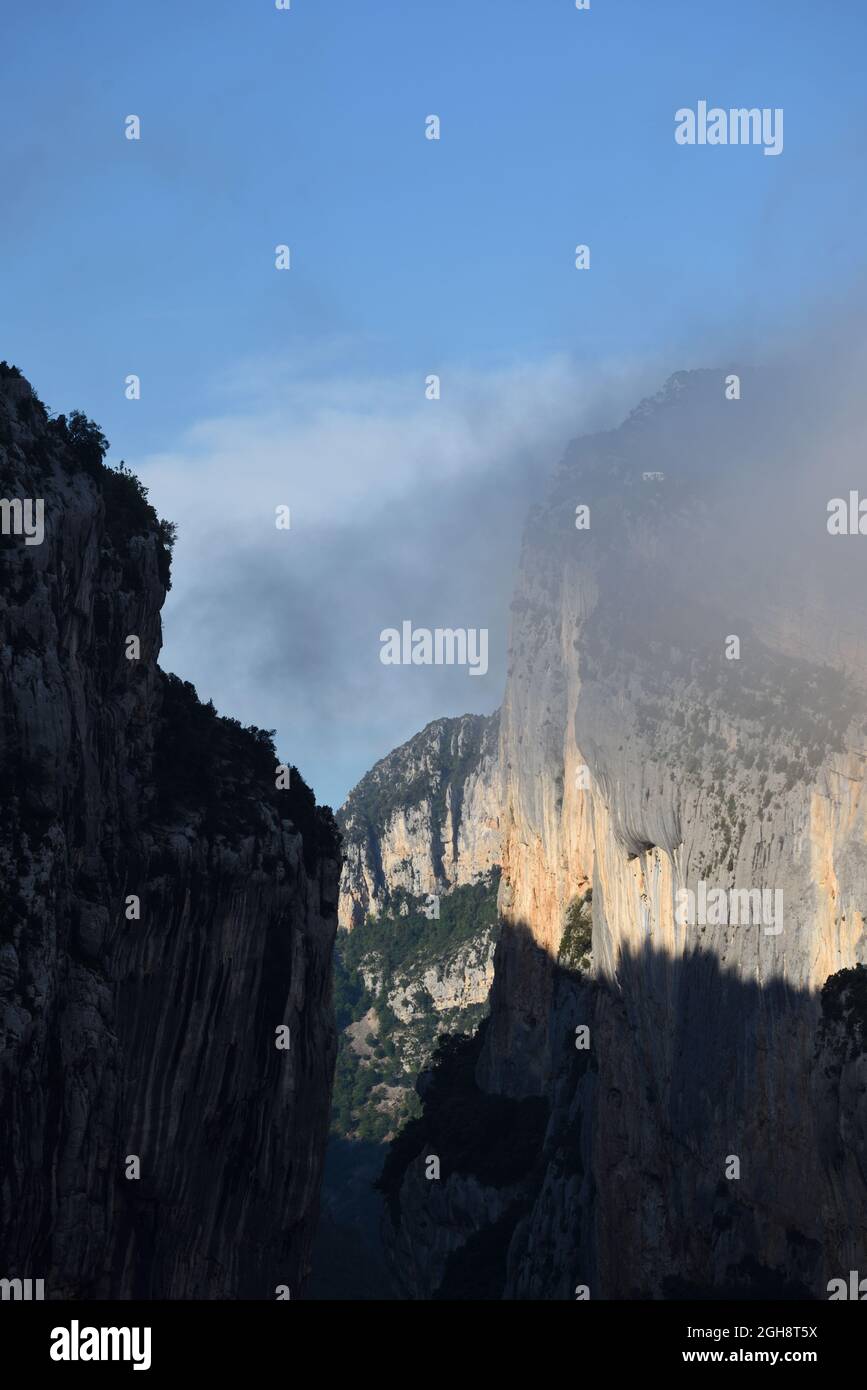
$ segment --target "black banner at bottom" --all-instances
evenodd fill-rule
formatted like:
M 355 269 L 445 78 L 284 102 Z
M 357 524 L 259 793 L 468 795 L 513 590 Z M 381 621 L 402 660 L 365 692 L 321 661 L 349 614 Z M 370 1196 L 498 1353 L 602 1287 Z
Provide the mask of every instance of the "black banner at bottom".
M 612 1373 L 632 1371 L 668 1373 L 674 1367 L 733 1366 L 802 1367 L 827 1374 L 859 1362 L 867 1329 L 867 1311 L 856 1301 L 802 1302 L 607 1302 L 478 1304 L 286 1301 L 282 1302 L 0 1302 L 0 1330 L 5 1365 L 61 1378 L 94 1379 L 108 1369 L 115 1377 L 130 1374 L 143 1383 L 172 1383 L 180 1376 L 297 1373 L 300 1353 L 309 1371 L 314 1350 L 322 1371 L 332 1372 L 343 1364 L 357 1374 L 364 1361 L 380 1356 L 401 1334 L 418 1337 L 417 1352 L 431 1336 L 437 1360 L 450 1358 L 448 1337 L 452 1329 L 460 1336 L 460 1364 L 465 1374 L 476 1364 L 489 1375 L 502 1354 L 514 1355 L 516 1335 L 541 1339 L 533 1344 L 520 1343 L 525 1354 L 534 1345 L 545 1363 L 545 1335 L 570 1338 L 569 1345 L 605 1362 Z M 424 1355 L 411 1374 L 434 1366 Z

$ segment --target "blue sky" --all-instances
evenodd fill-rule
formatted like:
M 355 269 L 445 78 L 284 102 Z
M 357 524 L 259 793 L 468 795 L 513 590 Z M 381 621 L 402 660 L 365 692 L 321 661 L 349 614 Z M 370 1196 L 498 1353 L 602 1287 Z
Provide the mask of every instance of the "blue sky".
M 829 8 L 802 0 L 718 4 L 594 0 L 588 13 L 566 0 L 297 0 L 283 13 L 268 0 L 152 0 L 140 5 L 50 2 L 4 14 L 2 296 L 2 355 L 18 364 L 52 410 L 85 409 L 150 485 L 157 510 L 180 521 L 177 579 L 167 607 L 165 665 L 192 679 L 227 712 L 277 729 L 283 754 L 298 763 L 322 799 L 338 801 L 372 761 L 435 715 L 496 706 L 501 695 L 510 572 L 524 505 L 569 433 L 632 404 L 629 392 L 671 369 L 771 351 L 862 276 L 867 92 L 862 75 L 867 9 L 852 0 Z M 377 662 L 380 627 L 435 620 L 472 626 L 476 612 L 493 626 L 491 678 L 468 682 L 465 673 L 390 673 Z M 754 148 L 679 148 L 673 138 L 675 109 L 697 103 L 784 108 L 785 148 L 777 159 Z M 300 505 L 290 554 L 256 526 L 272 498 Z M 443 408 L 435 429 L 417 399 L 427 373 L 443 374 Z M 122 381 L 132 371 L 142 378 L 142 400 L 125 401 Z M 274 245 L 292 246 L 292 271 L 274 271 Z M 591 245 L 591 272 L 573 269 L 575 243 Z M 124 116 L 141 117 L 141 142 L 124 139 Z M 405 591 L 416 611 L 392 613 L 387 598 Z M 441 116 L 442 140 L 424 140 L 428 114 Z M 467 496 L 475 496 L 474 531 L 466 531 Z M 478 498 L 505 490 L 485 515 Z

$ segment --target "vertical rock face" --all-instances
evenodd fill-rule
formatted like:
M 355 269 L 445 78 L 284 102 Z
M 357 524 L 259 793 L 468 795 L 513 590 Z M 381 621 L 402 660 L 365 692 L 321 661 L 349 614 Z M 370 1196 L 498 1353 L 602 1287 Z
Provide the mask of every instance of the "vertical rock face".
M 82 416 L 51 421 L 20 375 L 0 368 L 0 495 L 44 500 L 45 541 L 29 547 L 20 535 L 0 536 L 0 1243 L 4 1277 L 44 1277 L 47 1297 L 273 1298 L 280 1283 L 298 1297 L 306 1280 L 326 1136 L 335 1042 L 330 993 L 339 868 L 339 836 L 294 769 L 287 790 L 275 790 L 275 755 L 269 734 L 220 718 L 185 684 L 159 671 L 160 611 L 168 582 L 171 530 L 159 521 L 134 479 L 103 466 L 104 440 Z M 289 1025 L 289 1050 L 274 1046 L 279 1025 Z M 139 638 L 141 659 L 128 659 L 130 637 Z
M 725 403 L 718 372 L 680 375 L 617 431 L 581 441 L 568 453 L 545 505 L 529 519 L 514 609 L 510 675 L 501 715 L 498 772 L 502 843 L 501 932 L 490 1015 L 466 1089 L 476 1108 L 496 1100 L 513 1108 L 496 1141 L 506 1147 L 529 1100 L 546 1106 L 544 1131 L 519 1172 L 498 1175 L 490 1128 L 459 1153 L 450 1147 L 436 1102 L 394 1147 L 387 1176 L 393 1261 L 412 1297 L 430 1297 L 460 1288 L 467 1297 L 570 1298 L 585 1284 L 593 1297 L 662 1297 L 694 1293 L 827 1297 L 827 1281 L 867 1267 L 865 915 L 867 908 L 867 714 L 864 619 L 850 574 L 822 549 L 812 567 L 799 560 L 797 521 L 750 525 L 757 455 L 772 444 L 784 457 L 787 443 L 760 417 Z M 560 958 L 568 909 L 578 901 L 593 904 L 589 970 Z M 445 1147 L 441 1183 L 424 1182 L 424 1160 Z M 817 503 L 813 541 L 824 534 L 826 492 L 798 499 Z M 725 896 L 726 912 L 700 909 L 702 886 Z M 590 506 L 589 529 L 574 526 L 577 506 Z M 737 518 L 742 525 L 721 531 L 715 517 Z M 786 413 L 770 405 L 772 426 Z
M 335 952 L 335 1003 L 340 1032 L 332 1117 L 332 1140 L 327 1163 L 313 1297 L 395 1297 L 406 1285 L 389 1278 L 383 1265 L 379 1202 L 371 1186 L 382 1166 L 386 1142 L 419 1107 L 414 1087 L 442 1035 L 475 1030 L 487 1009 L 498 930 L 496 902 L 500 843 L 498 806 L 493 802 L 498 716 L 437 720 L 376 765 L 352 791 L 338 814 L 346 851 L 340 891 L 340 923 Z
M 460 885 L 476 882 L 500 863 L 499 806 L 495 799 L 494 775 L 496 767 L 498 715 L 439 719 L 376 764 L 352 792 L 337 816 L 344 837 L 345 861 L 340 890 L 339 924 L 349 930 L 367 916 L 379 916 L 390 894 L 401 889 L 416 897 L 444 892 Z

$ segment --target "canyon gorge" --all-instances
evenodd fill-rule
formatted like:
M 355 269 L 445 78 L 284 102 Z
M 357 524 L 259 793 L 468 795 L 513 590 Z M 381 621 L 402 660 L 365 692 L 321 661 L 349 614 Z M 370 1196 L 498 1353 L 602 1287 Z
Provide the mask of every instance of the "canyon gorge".
M 507 683 L 499 711 L 436 719 L 370 769 L 332 818 L 293 767 L 281 777 L 271 733 L 222 716 L 158 664 L 174 534 L 131 473 L 104 465 L 105 439 L 83 415 L 51 417 L 15 368 L 0 366 L 0 493 L 41 501 L 42 543 L 0 536 L 0 903 L 0 1241 L 6 1278 L 44 1278 L 49 1298 L 196 1298 L 613 1299 L 825 1297 L 829 1282 L 867 1265 L 867 645 L 858 534 L 831 535 L 825 524 L 830 484 L 810 464 L 831 451 L 820 421 L 785 377 L 756 373 L 749 402 L 727 398 L 722 371 L 679 372 L 619 426 L 571 443 L 527 519 L 512 602 Z M 707 885 L 730 901 L 775 903 L 775 923 L 707 911 Z
M 409 1298 L 826 1297 L 827 1282 L 867 1263 L 865 980 L 867 689 L 863 606 L 853 574 L 854 552 L 822 548 L 828 486 L 797 464 L 824 444 L 785 380 L 757 377 L 752 407 L 726 400 L 722 372 L 679 373 L 615 430 L 575 441 L 528 521 L 513 607 L 508 679 L 502 710 L 490 723 L 483 757 L 470 759 L 456 788 L 440 771 L 456 767 L 453 739 L 440 766 L 432 728 L 380 764 L 373 778 L 395 790 L 364 822 L 351 798 L 340 916 L 345 926 L 379 907 L 388 889 L 445 894 L 497 863 L 499 931 L 489 1017 L 442 1053 L 417 1083 L 421 1106 L 393 1141 L 382 1179 L 385 1240 L 393 1279 Z M 705 883 L 735 891 L 773 890 L 785 913 L 779 933 L 752 921 L 685 923 L 677 917 L 678 893 Z M 790 485 L 774 493 L 764 462 L 792 456 Z M 807 530 L 815 564 L 798 556 Z

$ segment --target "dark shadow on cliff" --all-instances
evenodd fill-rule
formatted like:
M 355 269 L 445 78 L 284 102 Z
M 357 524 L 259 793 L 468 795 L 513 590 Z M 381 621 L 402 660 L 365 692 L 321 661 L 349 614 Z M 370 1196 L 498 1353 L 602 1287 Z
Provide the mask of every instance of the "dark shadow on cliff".
M 81 412 L 52 418 L 18 370 L 0 362 L 0 492 L 44 504 L 45 533 L 32 549 L 15 533 L 0 537 L 0 1273 L 5 1278 L 45 1278 L 46 1298 L 269 1299 L 282 1284 L 303 1296 L 327 1131 L 335 1043 L 330 980 L 341 839 L 333 820 L 294 767 L 279 765 L 271 732 L 222 716 L 187 683 L 160 670 L 161 610 L 169 584 L 174 527 L 159 518 L 134 474 L 105 465 L 107 440 Z
M 522 924 L 505 929 L 498 952 L 491 1016 L 473 1037 L 442 1039 L 431 1069 L 418 1078 L 424 1113 L 405 1127 L 391 1145 L 378 1186 L 385 1197 L 392 1267 L 424 1266 L 438 1204 L 449 1179 L 472 1180 L 489 1194 L 485 1203 L 453 1202 L 428 1289 L 411 1289 L 410 1297 L 458 1299 L 573 1298 L 576 1284 L 590 1284 L 593 1295 L 629 1299 L 810 1299 L 826 1297 L 822 1274 L 822 1193 L 841 1184 L 849 1196 L 848 1220 L 853 1239 L 867 1228 L 865 1156 L 842 1142 L 841 1074 L 867 1050 L 867 971 L 861 966 L 832 975 L 820 993 L 796 989 L 776 977 L 763 985 L 738 978 L 702 947 L 699 927 L 694 948 L 676 960 L 652 947 L 619 956 L 616 981 L 600 980 L 552 961 Z M 609 1229 L 637 1230 L 634 1208 L 659 1202 L 659 1230 L 646 1218 L 647 1247 L 600 1251 Z M 803 1154 L 791 1151 L 805 1103 L 810 1111 Z M 440 1158 L 439 1180 L 422 1181 L 428 1155 Z M 763 1133 L 760 1120 L 766 1112 L 790 1128 Z M 800 1173 L 810 1197 L 801 1200 L 791 1191 L 792 1173 Z M 590 1049 L 576 1049 L 576 1027 L 590 1027 Z M 725 1176 L 731 1155 L 741 1159 L 740 1179 Z M 729 929 L 758 933 L 760 925 Z

